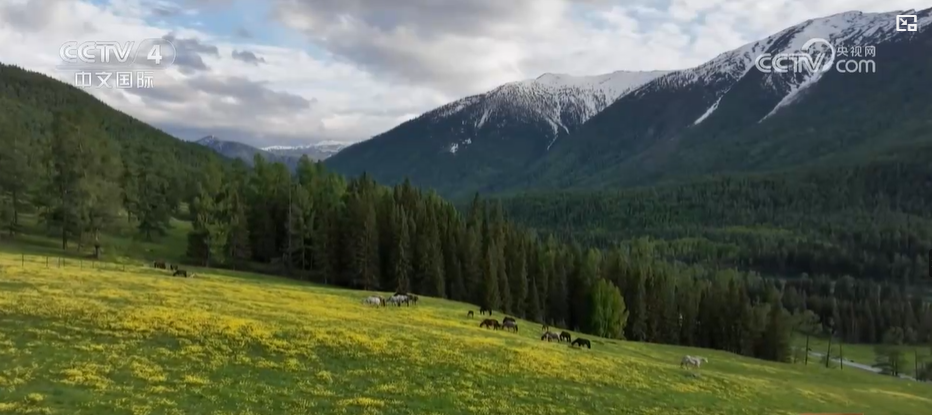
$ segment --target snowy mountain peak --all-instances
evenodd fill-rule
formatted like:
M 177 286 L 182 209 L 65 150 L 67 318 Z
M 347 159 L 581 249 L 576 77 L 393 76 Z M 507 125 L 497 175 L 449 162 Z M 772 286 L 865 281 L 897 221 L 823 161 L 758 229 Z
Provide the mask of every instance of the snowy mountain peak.
M 857 11 L 850 11 L 808 20 L 787 28 L 768 37 L 721 54 L 711 60 L 696 67 L 668 74 L 643 87 L 635 94 L 647 94 L 658 89 L 680 89 L 700 87 L 711 92 L 708 99 L 708 111 L 696 120 L 697 124 L 708 118 L 715 110 L 722 99 L 736 83 L 754 69 L 758 57 L 765 53 L 772 55 L 803 52 L 811 54 L 827 54 L 828 62 L 836 61 L 840 56 L 830 56 L 828 48 L 803 51 L 802 47 L 812 39 L 824 39 L 837 49 L 844 48 L 875 46 L 896 36 L 914 36 L 916 32 L 896 31 L 896 16 L 902 14 L 915 14 L 918 18 L 919 31 L 925 30 L 932 21 L 932 8 L 920 11 L 911 10 L 880 13 L 868 13 Z M 771 113 L 792 102 L 797 93 L 818 82 L 824 72 L 808 73 L 775 73 L 767 74 L 764 81 L 772 92 L 784 97 Z
M 567 134 L 625 94 L 648 82 L 668 73 L 664 71 L 639 72 L 618 71 L 612 73 L 593 76 L 575 76 L 564 74 L 546 73 L 536 78 L 507 83 L 483 94 L 471 96 L 453 102 L 421 116 L 438 122 L 453 116 L 461 116 L 466 118 L 463 129 L 453 141 L 442 144 L 451 154 L 455 154 L 474 142 L 483 128 L 499 128 L 508 123 L 538 123 L 547 131 L 548 149 L 558 137 Z

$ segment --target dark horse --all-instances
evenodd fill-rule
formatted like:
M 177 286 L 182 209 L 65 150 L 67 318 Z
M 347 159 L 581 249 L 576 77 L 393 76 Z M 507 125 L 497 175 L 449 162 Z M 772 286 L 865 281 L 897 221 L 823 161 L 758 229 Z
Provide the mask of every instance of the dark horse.
M 492 315 L 492 311 L 490 307 L 488 307 L 482 306 L 484 307 L 480 307 L 480 315 L 486 314 L 487 312 L 490 316 Z
M 514 318 L 505 316 L 502 321 L 503 324 L 510 321 L 511 322 L 516 323 L 516 321 Z
M 585 346 L 590 349 L 591 349 L 591 345 L 589 340 L 581 338 L 578 338 L 572 342 L 570 346 L 578 346 L 580 347 Z
M 472 318 L 474 317 L 474 313 L 471 309 L 470 311 L 468 311 L 467 316 L 468 318 Z
M 166 269 L 166 263 L 163 261 L 155 261 L 153 264 L 153 268 L 160 269 Z
M 560 333 L 560 339 L 561 343 L 562 341 L 571 342 L 572 340 L 571 334 L 568 332 L 564 331 Z
M 186 278 L 188 277 L 188 274 L 186 270 L 177 269 L 173 274 L 173 276 L 182 276 Z
M 500 323 L 497 320 L 493 319 L 485 319 L 480 323 L 479 327 L 482 328 L 496 328 L 500 327 Z
M 418 300 L 419 299 L 417 295 L 413 294 L 407 294 L 408 300 L 415 305 L 417 304 Z
M 518 331 L 518 326 L 515 320 L 513 319 L 505 319 L 502 324 L 502 328 L 507 330 L 514 331 L 516 334 Z
M 178 265 L 174 264 L 170 264 L 169 267 L 170 270 L 173 271 L 177 271 L 178 269 Z

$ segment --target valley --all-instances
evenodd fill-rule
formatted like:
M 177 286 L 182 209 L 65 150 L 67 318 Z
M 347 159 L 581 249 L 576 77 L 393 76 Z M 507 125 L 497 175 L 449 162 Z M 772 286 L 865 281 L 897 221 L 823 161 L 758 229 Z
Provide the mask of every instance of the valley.
M 0 64 L 0 276 L 0 413 L 31 414 L 224 413 L 489 414 L 753 414 L 848 413 L 917 415 L 932 402 L 932 166 L 932 105 L 925 95 L 932 90 L 932 9 L 916 10 L 915 31 L 898 31 L 898 11 L 879 13 L 852 11 L 812 18 L 718 55 L 696 66 L 675 70 L 622 70 L 591 76 L 553 72 L 509 82 L 411 117 L 416 99 L 438 99 L 425 85 L 438 81 L 425 71 L 422 85 L 393 73 L 398 89 L 377 89 L 371 76 L 343 91 L 329 80 L 290 84 L 288 93 L 256 80 L 225 90 L 219 81 L 231 73 L 284 75 L 273 49 L 259 49 L 267 58 L 178 38 L 178 77 L 202 88 L 203 108 L 189 109 L 191 117 L 215 107 L 270 130 L 288 124 L 311 137 L 348 137 L 359 123 L 399 120 L 393 127 L 357 144 L 325 139 L 303 146 L 278 146 L 295 132 L 253 131 L 243 143 L 202 133 L 225 127 L 207 116 L 188 126 L 201 140 L 185 140 L 131 114 L 132 99 L 92 94 L 27 67 Z M 759 54 L 797 53 L 814 36 L 836 45 L 863 44 L 877 49 L 876 73 L 765 73 L 754 67 Z M 591 341 L 591 349 L 543 340 L 547 330 Z M 480 327 L 480 321 L 510 317 L 521 329 L 514 332 Z M 385 91 L 405 91 L 396 108 L 375 108 Z M 334 59 L 328 68 L 343 77 L 366 71 Z M 418 295 L 411 305 L 385 305 L 384 296 Z M 250 66 L 216 69 L 223 54 Z M 367 15 L 354 10 L 341 17 L 347 29 Z M 182 94 L 167 88 L 139 98 L 156 108 L 156 95 Z M 266 104 L 238 112 L 243 101 Z M 320 47 L 335 38 L 307 37 Z M 837 367 L 837 356 L 860 365 Z M 321 98 L 298 95 L 306 87 Z M 207 89 L 223 99 L 211 104 Z

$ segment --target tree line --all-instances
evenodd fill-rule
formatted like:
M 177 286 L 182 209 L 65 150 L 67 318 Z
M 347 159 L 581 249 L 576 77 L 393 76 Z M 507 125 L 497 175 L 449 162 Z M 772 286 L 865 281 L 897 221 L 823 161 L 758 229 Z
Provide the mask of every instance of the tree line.
M 194 226 L 189 236 L 188 256 L 200 265 L 241 267 L 253 263 L 273 264 L 295 279 L 366 290 L 405 291 L 466 302 L 538 322 L 613 338 L 713 348 L 778 361 L 791 360 L 791 336 L 806 321 L 848 342 L 874 342 L 893 326 L 911 332 L 915 342 L 932 341 L 932 312 L 929 305 L 888 282 L 846 279 L 837 281 L 824 276 L 794 280 L 766 278 L 750 270 L 727 269 L 670 261 L 663 253 L 663 242 L 642 237 L 605 249 L 587 248 L 528 230 L 507 219 L 501 204 L 476 198 L 462 211 L 430 191 L 414 188 L 408 181 L 393 187 L 380 186 L 366 175 L 349 180 L 327 171 L 322 165 L 302 158 L 292 176 L 285 166 L 256 157 L 251 167 L 237 160 L 227 169 L 218 163 L 205 169 L 197 196 L 190 203 Z

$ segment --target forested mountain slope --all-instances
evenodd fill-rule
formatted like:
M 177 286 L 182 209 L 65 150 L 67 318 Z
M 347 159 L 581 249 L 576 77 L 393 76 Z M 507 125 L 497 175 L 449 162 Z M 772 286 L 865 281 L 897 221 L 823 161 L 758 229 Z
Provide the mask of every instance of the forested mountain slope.
M 190 199 L 197 192 L 196 183 L 205 165 L 219 162 L 220 158 L 208 149 L 193 143 L 184 142 L 108 106 L 84 91 L 41 74 L 17 67 L 0 64 L 0 148 L 0 202 L 3 224 L 8 231 L 15 232 L 18 212 L 38 210 L 51 230 L 60 226 L 63 242 L 90 238 L 122 210 L 138 221 L 141 233 L 151 236 L 166 228 L 171 213 L 177 209 L 181 201 Z
M 647 236 L 658 238 L 665 257 L 690 263 L 705 263 L 723 267 L 737 266 L 773 275 L 796 276 L 805 273 L 896 281 L 900 283 L 930 283 L 928 257 L 932 244 L 932 145 L 909 146 L 875 155 L 875 161 L 849 166 L 822 166 L 771 174 L 712 177 L 688 183 L 611 191 L 575 191 L 531 193 L 502 198 L 501 202 L 509 217 L 521 223 L 593 246 L 611 246 L 622 241 Z

